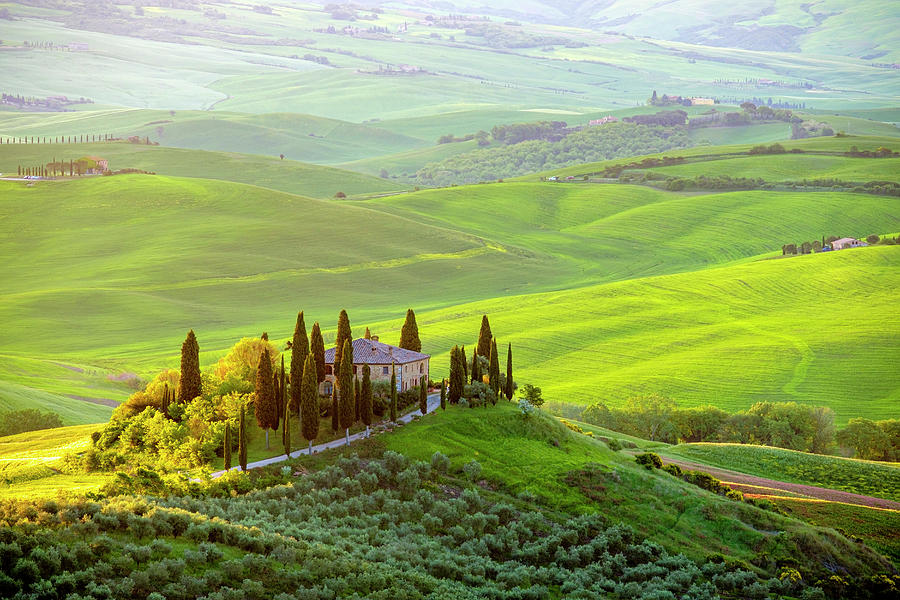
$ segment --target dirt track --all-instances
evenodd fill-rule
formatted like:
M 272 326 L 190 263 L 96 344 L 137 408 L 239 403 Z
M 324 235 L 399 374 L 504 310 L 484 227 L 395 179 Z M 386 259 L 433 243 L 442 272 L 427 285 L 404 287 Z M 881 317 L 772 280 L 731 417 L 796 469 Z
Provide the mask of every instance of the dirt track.
M 823 500 L 876 508 L 900 510 L 900 502 L 820 487 L 783 482 L 744 474 L 679 459 L 666 458 L 665 462 L 675 464 L 684 469 L 703 471 L 738 489 L 747 493 L 758 495 L 767 495 L 766 491 L 753 488 L 766 488 L 788 492 L 792 495 Z M 742 490 L 741 485 L 753 486 Z M 774 492 L 768 495 L 779 495 Z

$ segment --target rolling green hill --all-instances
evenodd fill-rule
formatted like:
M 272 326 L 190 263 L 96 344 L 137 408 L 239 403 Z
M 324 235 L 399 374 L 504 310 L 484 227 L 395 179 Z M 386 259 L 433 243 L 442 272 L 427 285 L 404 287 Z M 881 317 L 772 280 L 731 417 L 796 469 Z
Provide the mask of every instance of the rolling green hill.
M 748 156 L 730 159 L 705 161 L 652 169 L 652 171 L 670 176 L 675 175 L 685 177 L 732 175 L 739 172 L 741 177 L 758 178 L 773 182 L 784 181 L 795 181 L 801 179 L 825 179 L 830 178 L 853 182 L 882 181 L 900 181 L 900 159 L 896 158 L 879 159 L 813 155 L 790 155 Z
M 99 156 L 108 160 L 111 170 L 134 168 L 163 175 L 226 180 L 260 186 L 276 190 L 320 198 L 332 198 L 339 190 L 349 195 L 397 191 L 404 188 L 401 184 L 354 172 L 275 157 L 174 148 L 118 142 L 104 143 L 64 144 L 0 144 L 0 172 L 14 176 L 19 165 L 36 166 L 59 160 L 77 159 L 84 156 Z

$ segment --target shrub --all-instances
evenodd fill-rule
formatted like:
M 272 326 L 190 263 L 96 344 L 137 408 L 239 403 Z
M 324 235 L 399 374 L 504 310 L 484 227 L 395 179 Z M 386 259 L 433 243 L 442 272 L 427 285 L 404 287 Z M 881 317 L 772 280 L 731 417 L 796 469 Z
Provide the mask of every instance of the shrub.
M 622 446 L 619 440 L 615 438 L 611 438 L 606 444 L 611 451 L 617 452 L 621 450 Z
M 467 478 L 471 481 L 476 480 L 481 474 L 482 469 L 480 463 L 473 459 L 473 460 L 463 466 L 463 471 Z
M 656 453 L 644 453 L 634 457 L 637 463 L 644 466 L 646 469 L 651 470 L 655 468 L 660 469 L 662 468 L 662 460 Z
M 444 475 L 448 472 L 450 464 L 449 458 L 445 455 L 438 451 L 437 451 L 432 455 L 431 462 L 432 471 L 440 475 Z

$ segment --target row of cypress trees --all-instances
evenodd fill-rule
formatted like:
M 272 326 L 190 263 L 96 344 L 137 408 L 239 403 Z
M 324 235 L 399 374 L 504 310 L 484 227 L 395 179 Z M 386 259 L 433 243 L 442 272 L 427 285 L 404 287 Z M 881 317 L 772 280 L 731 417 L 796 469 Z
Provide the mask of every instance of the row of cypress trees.
M 492 334 L 487 315 L 483 315 L 482 323 L 477 344 L 472 355 L 472 372 L 469 374 L 465 346 L 455 346 L 451 349 L 448 399 L 452 403 L 457 403 L 463 396 L 465 385 L 469 382 L 474 383 L 483 381 L 479 360 L 479 356 L 487 358 L 489 366 L 487 374 L 489 386 L 498 399 L 502 394 L 506 396 L 507 400 L 511 400 L 514 392 L 514 384 L 512 374 L 512 355 L 511 344 L 508 344 L 505 387 L 501 390 L 500 365 L 496 338 Z

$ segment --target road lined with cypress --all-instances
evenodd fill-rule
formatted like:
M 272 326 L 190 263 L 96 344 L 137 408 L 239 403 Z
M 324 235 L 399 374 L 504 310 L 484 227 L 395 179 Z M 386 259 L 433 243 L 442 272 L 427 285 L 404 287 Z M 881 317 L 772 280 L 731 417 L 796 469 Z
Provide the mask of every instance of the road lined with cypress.
M 247 469 L 260 468 L 288 460 L 288 457 L 284 454 L 253 462 L 247 464 Z M 343 438 L 339 438 L 328 442 L 312 446 L 312 451 L 316 453 L 335 448 L 343 447 L 347 445 L 347 441 Z M 433 413 L 440 405 L 440 393 L 434 393 L 428 396 L 427 413 Z M 405 424 L 411 422 L 416 415 L 421 416 L 421 411 L 417 409 L 398 418 L 398 423 Z M 290 454 L 290 458 L 297 458 L 303 455 L 308 455 L 309 451 L 306 447 L 295 451 Z M 366 431 L 361 431 L 348 437 L 351 442 L 364 438 Z M 221 470 L 211 474 L 211 478 L 217 478 L 223 475 L 227 471 Z M 229 470 L 240 470 L 240 466 L 235 466 Z

